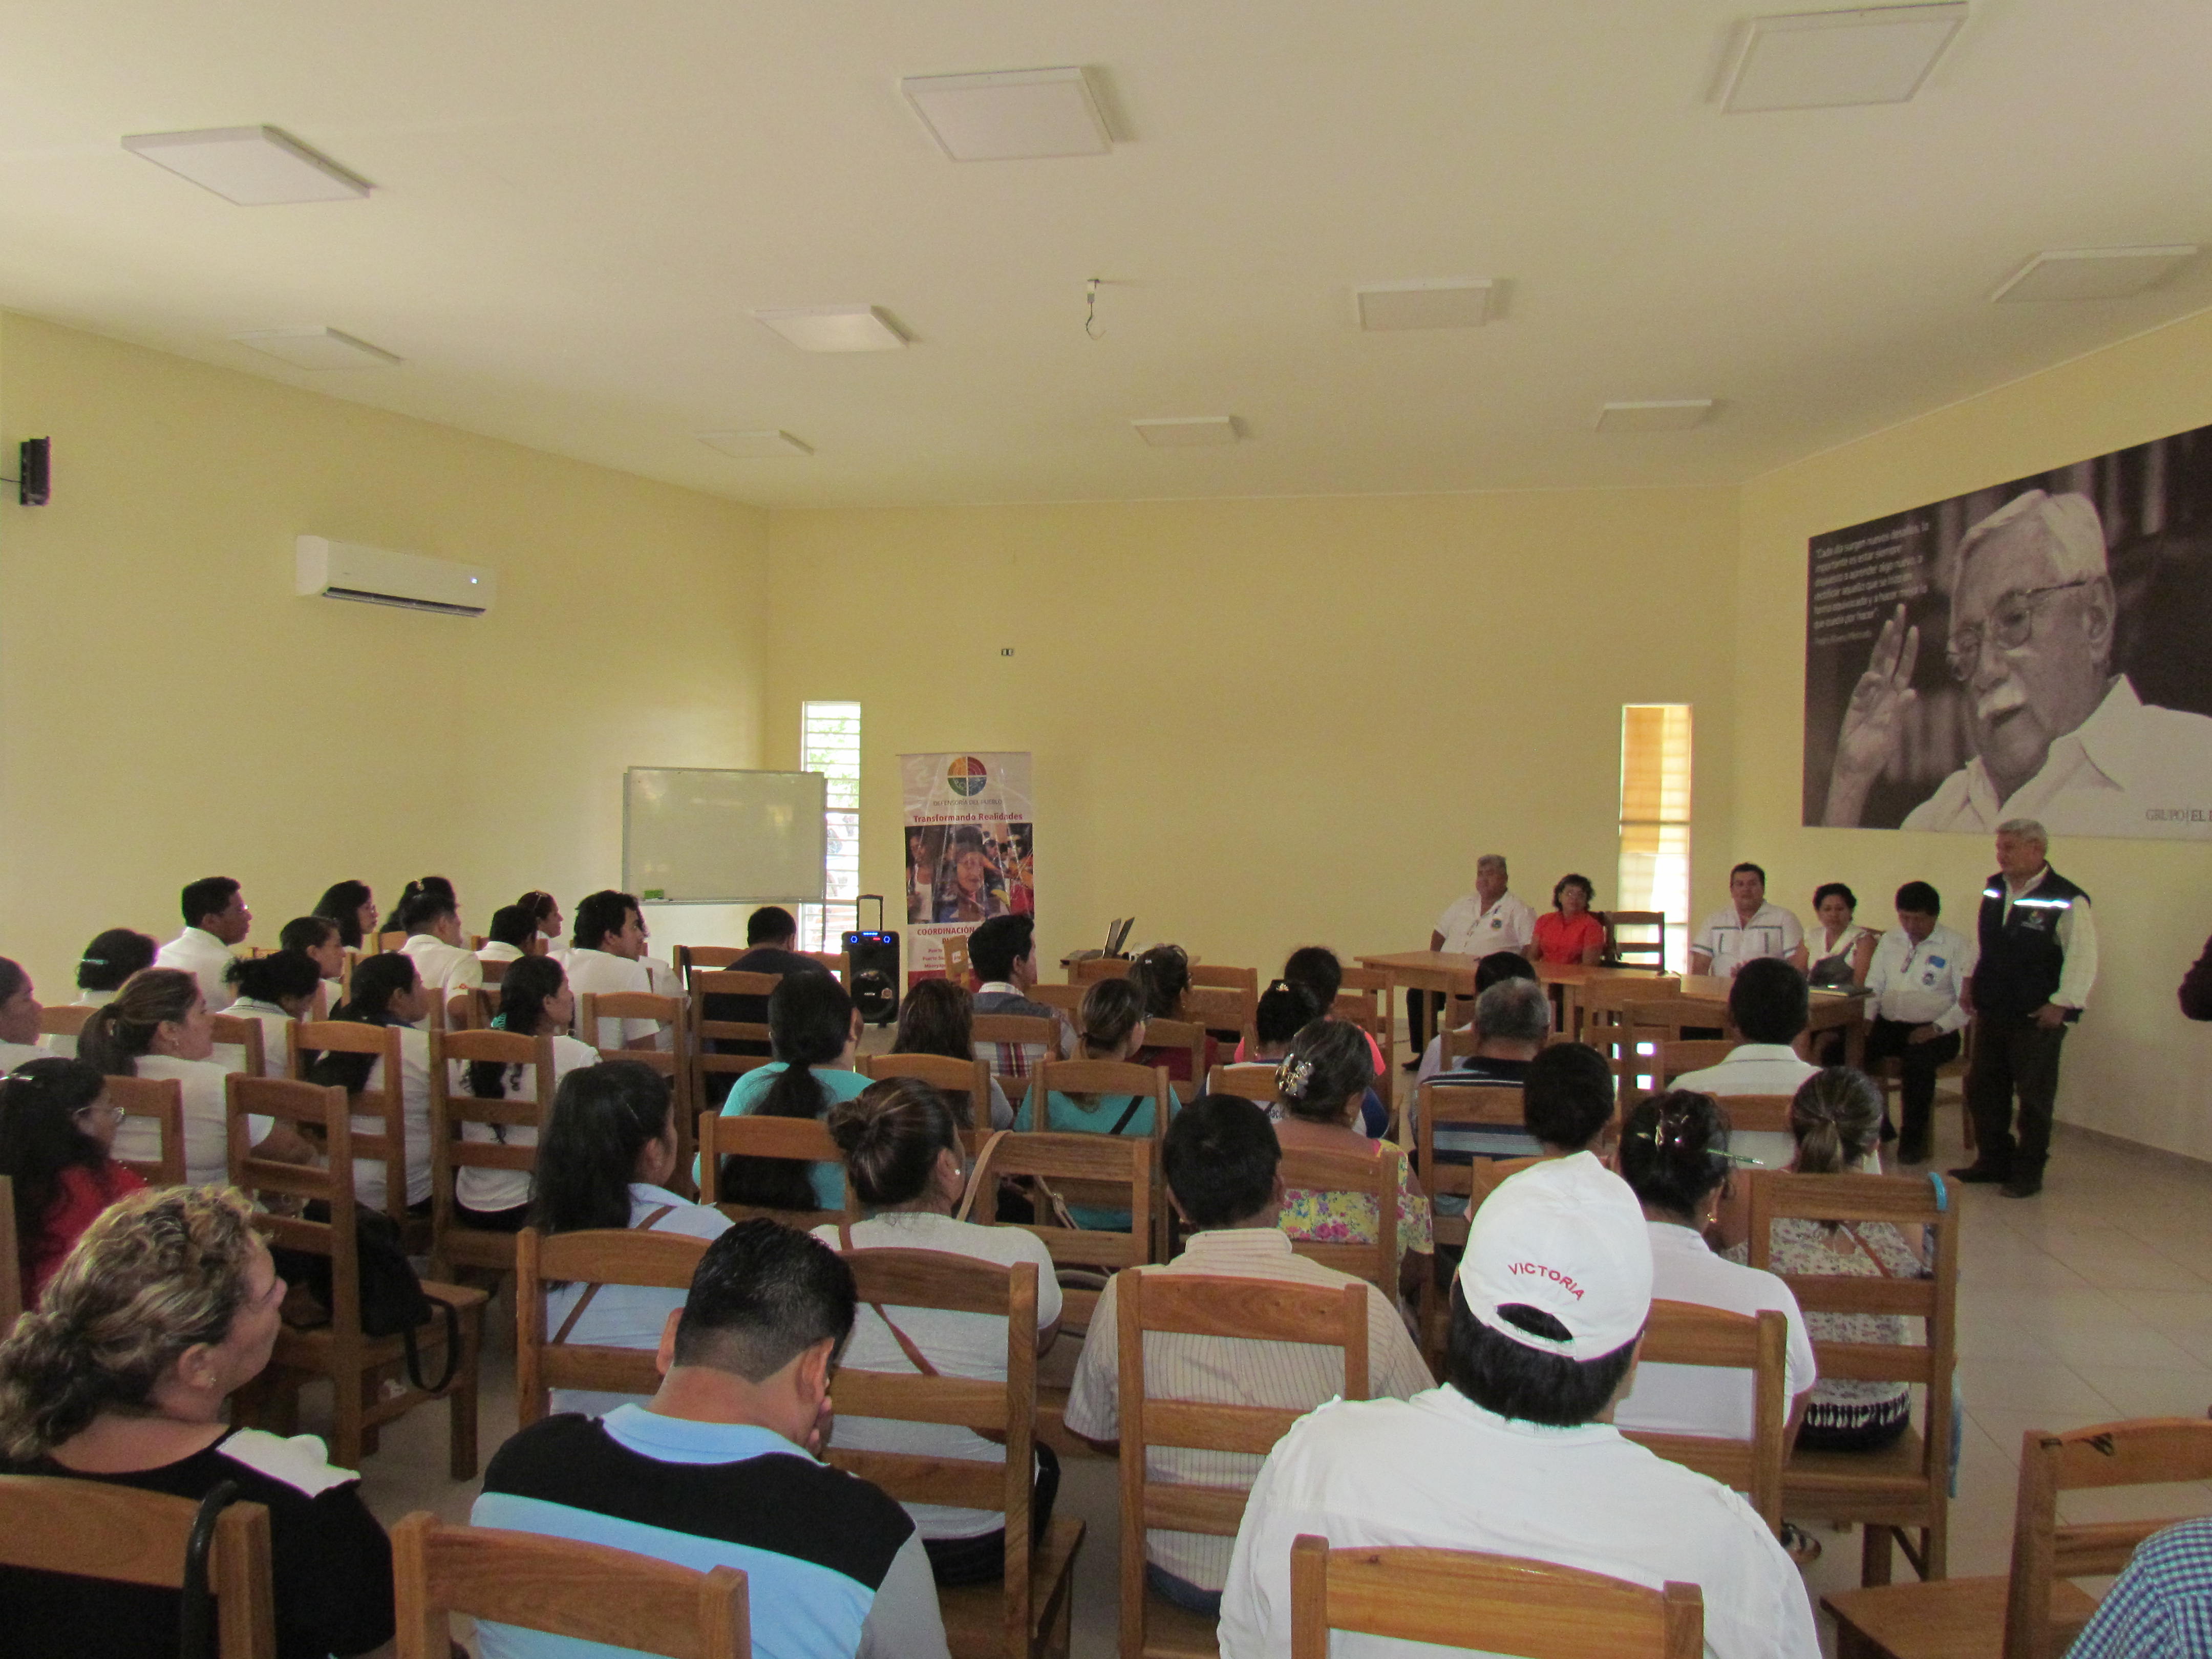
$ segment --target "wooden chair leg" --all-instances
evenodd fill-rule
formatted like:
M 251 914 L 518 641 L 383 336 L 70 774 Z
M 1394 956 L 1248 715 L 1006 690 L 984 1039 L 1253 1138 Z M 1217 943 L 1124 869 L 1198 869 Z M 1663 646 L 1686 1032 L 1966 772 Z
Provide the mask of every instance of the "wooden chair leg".
M 334 1409 L 331 1460 L 339 1468 L 359 1470 L 365 1456 L 374 1449 L 373 1433 L 363 1424 L 362 1389 L 365 1376 L 333 1378 Z
M 1893 1569 L 1892 1532 L 1887 1525 L 1869 1522 L 1863 1528 L 1862 1586 L 1869 1588 L 1889 1584 L 1892 1581 Z
M 449 1395 L 449 1474 L 457 1481 L 473 1480 L 478 1471 L 478 1370 L 481 1351 L 481 1322 L 473 1310 L 461 1320 L 461 1355 Z

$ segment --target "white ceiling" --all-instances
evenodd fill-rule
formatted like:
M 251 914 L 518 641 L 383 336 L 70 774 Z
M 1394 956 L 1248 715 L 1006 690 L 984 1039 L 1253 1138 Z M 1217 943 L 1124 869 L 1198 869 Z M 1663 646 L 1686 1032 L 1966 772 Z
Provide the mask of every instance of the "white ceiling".
M 1906 106 L 1724 116 L 1707 100 L 1742 7 L 1720 0 L 527 0 L 15 2 L 0 19 L 0 305 L 297 385 L 765 505 L 795 506 L 1729 483 L 2212 303 L 2212 254 L 2146 295 L 2081 304 L 1991 305 L 1991 290 L 2039 248 L 2210 241 L 2212 8 L 2197 0 L 1983 0 L 1924 88 Z M 1058 65 L 1091 67 L 1122 142 L 1104 157 L 960 165 L 945 159 L 897 92 L 899 76 Z M 267 123 L 284 128 L 379 186 L 368 202 L 240 209 L 121 149 L 125 133 Z M 1353 326 L 1354 284 L 1454 276 L 1504 278 L 1498 319 L 1477 331 L 1362 334 Z M 853 302 L 881 305 L 916 343 L 899 352 L 808 356 L 751 320 L 752 308 Z M 230 343 L 231 333 L 303 324 L 338 327 L 405 358 L 397 368 L 309 374 Z M 1692 431 L 1598 435 L 1590 428 L 1603 400 L 1710 397 L 1718 410 Z M 1245 440 L 1230 447 L 1148 448 L 1133 417 L 1235 415 Z M 735 459 L 699 444 L 696 433 L 780 428 L 814 447 L 811 459 Z M 1084 333 L 1084 283 L 1097 275 L 1100 339 Z

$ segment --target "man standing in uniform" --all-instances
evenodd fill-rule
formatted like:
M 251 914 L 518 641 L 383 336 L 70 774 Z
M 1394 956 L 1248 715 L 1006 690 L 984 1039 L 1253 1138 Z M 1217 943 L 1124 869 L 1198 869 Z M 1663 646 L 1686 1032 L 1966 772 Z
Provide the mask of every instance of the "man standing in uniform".
M 1979 960 L 1960 1000 L 1974 1021 L 1973 1058 L 1967 1082 L 1967 1103 L 1974 1121 L 1978 1153 L 1975 1164 L 1950 1172 L 1966 1182 L 2002 1182 L 2005 1196 L 2026 1199 L 2039 1192 L 2048 1153 L 2062 1046 L 2068 1027 L 2081 1015 L 2097 970 L 2097 945 L 2088 894 L 2053 871 L 2047 860 L 2048 834 L 2039 821 L 2017 817 L 2000 824 L 1995 839 L 1999 872 L 1985 884 L 1979 917 Z M 2017 1142 L 2011 1127 L 2014 1092 L 2020 1104 Z

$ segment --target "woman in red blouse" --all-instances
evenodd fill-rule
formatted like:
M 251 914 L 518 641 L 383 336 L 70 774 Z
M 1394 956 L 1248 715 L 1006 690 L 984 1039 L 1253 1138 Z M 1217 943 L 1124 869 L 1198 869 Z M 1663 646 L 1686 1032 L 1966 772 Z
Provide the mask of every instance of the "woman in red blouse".
M 1597 964 L 1602 957 L 1607 937 L 1605 926 L 1592 911 L 1595 888 L 1587 877 L 1571 873 L 1562 878 L 1554 888 L 1553 913 L 1540 916 L 1535 922 L 1532 954 L 1537 963 Z
M 26 1306 L 36 1308 L 45 1285 L 90 1222 L 117 1200 L 147 1185 L 139 1176 L 112 1158 L 109 1148 L 123 1114 L 106 1100 L 106 1078 L 90 1064 L 72 1059 L 53 1058 L 27 1062 L 0 1081 L 0 1173 L 12 1179 Z

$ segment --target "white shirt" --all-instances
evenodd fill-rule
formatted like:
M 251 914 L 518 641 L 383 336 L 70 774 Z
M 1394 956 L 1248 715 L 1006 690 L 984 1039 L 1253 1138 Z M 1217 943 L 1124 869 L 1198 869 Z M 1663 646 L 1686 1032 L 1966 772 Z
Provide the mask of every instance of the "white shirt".
M 2212 717 L 2142 703 L 2126 676 L 2121 675 L 2088 719 L 2073 731 L 2053 739 L 2042 768 L 2008 799 L 2002 800 L 1979 756 L 1948 777 L 1903 821 L 1906 829 L 1988 833 L 2006 819 L 2033 817 L 2054 835 L 2203 838 L 2212 803 Z
M 532 1194 L 532 1176 L 521 1170 L 463 1165 L 454 1172 L 455 1201 L 472 1211 L 487 1212 L 511 1209 L 527 1204 Z M 463 1140 L 535 1146 L 538 1143 L 538 1129 L 528 1126 L 499 1126 L 465 1121 L 462 1125 Z M 562 1033 L 552 1037 L 556 1083 L 573 1070 L 598 1064 L 601 1057 L 592 1047 Z M 536 1095 L 535 1066 L 528 1065 L 502 1070 L 503 1099 L 532 1101 Z M 450 1085 L 456 1095 L 471 1095 L 468 1065 L 456 1060 Z
M 2091 904 L 2086 893 L 2071 901 L 2061 913 L 2054 932 L 2063 956 L 2059 986 L 2049 1000 L 2062 1007 L 2084 1009 L 2099 967 L 2098 944 Z M 2033 895 L 2050 870 L 2047 864 L 2028 884 L 2016 891 L 2008 879 L 1996 878 L 2004 894 L 2002 921 L 2008 925 L 2016 902 Z
M 1530 907 L 1509 891 L 1485 908 L 1478 894 L 1469 893 L 1454 901 L 1438 918 L 1434 931 L 1443 937 L 1443 951 L 1481 957 L 1503 950 L 1525 953 L 1533 941 L 1535 916 Z
M 685 1305 L 684 1290 L 608 1284 L 599 1289 L 569 1333 L 568 1340 L 579 1344 L 652 1350 L 657 1347 L 669 1313 Z M 655 1210 L 673 1206 L 648 1230 L 712 1240 L 732 1224 L 717 1208 L 690 1202 L 659 1187 L 633 1181 L 629 1188 L 631 1202 L 630 1227 L 638 1228 Z M 642 1404 L 647 1396 L 599 1391 L 556 1389 L 551 1392 L 550 1410 L 597 1416 L 624 1404 Z M 558 1332 L 583 1292 L 583 1285 L 573 1282 L 545 1297 L 547 1336 Z
M 422 987 L 447 994 L 483 984 L 482 963 L 477 954 L 462 947 L 447 944 L 428 933 L 410 934 L 400 949 L 413 961 Z
M 1659 1589 L 1668 1580 L 1697 1583 L 1704 1591 L 1705 1651 L 1710 1659 L 1813 1659 L 1820 1651 L 1809 1597 L 1796 1568 L 1744 1498 L 1627 1441 L 1608 1424 L 1553 1428 L 1495 1416 L 1445 1385 L 1401 1401 L 1331 1401 L 1297 1423 L 1271 1452 L 1243 1514 L 1224 1598 L 1218 1638 L 1224 1659 L 1277 1659 L 1289 1652 L 1291 1546 L 1300 1534 L 1323 1534 L 1334 1547 L 1404 1546 L 1478 1550 L 1545 1560 Z M 1432 1655 L 1437 1649 L 1342 1632 L 1329 1644 L 1335 1659 Z
M 192 1060 L 147 1054 L 135 1060 L 136 1075 L 152 1081 L 178 1081 L 181 1086 L 186 1184 L 192 1185 L 228 1185 L 226 1068 L 210 1060 Z M 116 1133 L 112 1151 L 117 1158 L 151 1161 L 160 1158 L 159 1132 L 150 1119 L 126 1117 Z M 257 1145 L 270 1133 L 274 1120 L 257 1114 L 247 1118 L 249 1146 Z
M 57 1051 L 36 1045 L 0 1042 L 0 1073 L 13 1071 L 15 1067 L 30 1060 L 57 1057 Z M 71 1037 L 70 1054 L 73 1057 L 75 1040 Z
M 1787 1317 L 1784 1407 L 1813 1387 L 1819 1372 L 1805 1320 L 1789 1286 L 1775 1273 L 1731 1262 L 1713 1253 L 1696 1230 L 1671 1223 L 1647 1223 L 1653 1249 L 1655 1299 L 1693 1304 L 1747 1316 L 1774 1309 Z M 1622 1429 L 1747 1440 L 1754 1431 L 1754 1388 L 1749 1371 L 1639 1361 L 1631 1393 L 1617 1405 L 1613 1422 Z
M 1023 1228 L 970 1224 L 943 1215 L 896 1212 L 866 1218 L 851 1228 L 854 1248 L 933 1250 L 1005 1267 L 1029 1261 L 1037 1269 L 1037 1330 L 1045 1329 L 1061 1316 L 1061 1296 L 1049 1251 L 1036 1235 Z M 886 1309 L 894 1322 L 943 1375 L 1003 1382 L 1006 1370 L 1007 1334 L 1004 1318 L 890 1304 Z M 962 1426 L 839 1415 L 835 1443 L 846 1448 L 1004 1463 L 1005 1448 Z M 916 1370 L 870 1304 L 858 1308 L 853 1333 L 839 1364 L 852 1369 L 910 1374 Z M 978 1536 L 1004 1527 L 1003 1512 L 909 1503 L 906 1509 L 925 1537 L 947 1539 Z M 814 1233 L 834 1250 L 842 1248 L 838 1227 L 824 1224 Z
M 229 948 L 210 933 L 195 927 L 187 927 L 178 938 L 160 947 L 154 966 L 191 972 L 198 981 L 209 1012 L 217 1013 L 227 1009 L 235 994 L 223 979 L 232 958 Z
M 1808 969 L 1831 958 L 1841 958 L 1848 963 L 1854 953 L 1859 942 L 1869 935 L 1870 929 L 1854 923 L 1846 927 L 1832 945 L 1826 944 L 1826 932 L 1825 925 L 1818 927 L 1808 939 Z
M 1873 995 L 1873 1012 L 1885 1018 L 1912 1025 L 1934 1024 L 1941 1034 L 1961 1030 L 1968 1018 L 1960 1002 L 1960 989 L 1972 976 L 1978 957 L 1978 943 L 1937 922 L 1925 941 L 1914 942 L 1901 927 L 1886 933 L 1876 947 L 1869 969 L 1868 986 Z
M 498 940 L 489 940 L 475 952 L 480 963 L 509 963 L 520 959 L 526 953 L 519 948 Z
M 1746 1043 L 1738 1045 L 1719 1065 L 1677 1077 L 1670 1087 L 1723 1097 L 1736 1095 L 1794 1095 L 1798 1087 L 1820 1068 L 1801 1059 L 1788 1044 Z M 1794 1136 L 1782 1132 L 1736 1132 L 1730 1136 L 1729 1151 L 1755 1160 L 1759 1168 L 1780 1169 L 1787 1165 L 1796 1151 Z
M 1714 976 L 1731 977 L 1746 961 L 1764 957 L 1786 958 L 1804 943 L 1804 933 L 1797 918 L 1790 912 L 1768 901 L 1747 922 L 1733 904 L 1709 916 L 1693 943 L 1692 951 L 1706 953 L 1711 959 L 1708 972 Z
M 400 1042 L 407 1205 L 422 1203 L 431 1196 L 431 1152 L 428 1035 L 424 1030 L 398 1024 Z M 386 1165 L 383 1159 L 356 1157 L 354 1185 L 358 1203 L 366 1207 L 383 1209 L 386 1200 Z M 386 1126 L 384 1117 L 354 1115 L 351 1125 L 356 1134 L 381 1134 Z M 384 1083 L 380 1055 L 372 1064 L 363 1092 L 377 1091 Z
M 76 1056 L 77 1039 L 74 1034 L 49 1033 L 40 1036 L 38 1048 L 45 1056 L 72 1058 Z M 120 989 L 86 990 L 80 988 L 72 1006 L 90 1008 L 104 1006 L 115 999 Z M 0 1053 L 21 1046 L 0 1044 Z M 0 1073 L 12 1068 L 12 1064 L 0 1064 Z
M 293 1019 L 280 1006 L 241 996 L 225 1012 L 234 1017 L 254 1018 L 263 1025 L 263 1060 L 260 1077 L 283 1079 L 287 1074 L 287 1030 Z M 217 1044 L 213 1057 L 228 1070 L 244 1071 L 245 1050 L 239 1045 Z
M 597 950 L 578 949 L 571 951 L 565 964 L 569 987 L 578 999 L 580 1018 L 580 999 L 587 994 L 597 995 L 627 993 L 653 994 L 649 972 L 643 963 Z M 583 1040 L 605 1049 L 623 1048 L 639 1039 L 657 1036 L 661 1028 L 653 1020 L 601 1018 L 598 1033 L 579 1030 Z

